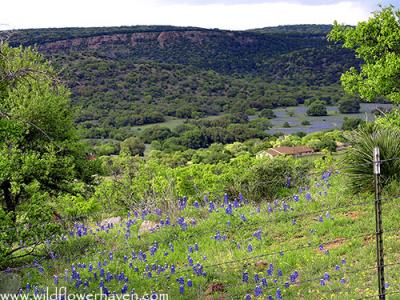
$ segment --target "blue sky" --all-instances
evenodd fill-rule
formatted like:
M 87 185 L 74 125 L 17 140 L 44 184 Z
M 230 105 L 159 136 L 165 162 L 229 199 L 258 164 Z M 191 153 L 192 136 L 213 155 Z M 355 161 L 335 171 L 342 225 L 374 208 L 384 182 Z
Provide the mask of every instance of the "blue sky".
M 378 4 L 386 5 L 391 4 L 400 9 L 400 0 L 379 0 L 373 1 L 349 0 L 227 0 L 88 0 L 12 0 L 2 2 L 0 13 L 0 29 L 55 27 L 142 25 L 163 25 L 192 26 L 238 30 L 270 26 L 293 24 L 330 24 L 335 20 L 342 23 L 355 25 L 360 21 L 368 19 L 372 12 L 378 9 Z

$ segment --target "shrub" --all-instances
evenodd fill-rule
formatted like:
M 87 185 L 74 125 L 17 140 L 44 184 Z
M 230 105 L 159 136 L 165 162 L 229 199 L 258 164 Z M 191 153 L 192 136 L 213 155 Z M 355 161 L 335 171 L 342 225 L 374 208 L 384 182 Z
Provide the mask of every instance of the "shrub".
M 327 111 L 325 103 L 321 101 L 313 101 L 315 102 L 311 103 L 306 113 L 310 116 L 325 116 L 327 115 Z
M 346 137 L 352 147 L 348 150 L 344 159 L 348 166 L 347 173 L 350 179 L 350 185 L 355 192 L 374 191 L 374 176 L 372 170 L 373 150 L 376 146 L 380 148 L 380 160 L 390 160 L 381 163 L 381 181 L 382 187 L 388 186 L 392 182 L 398 179 L 400 172 L 400 160 L 393 159 L 400 157 L 400 130 L 395 127 L 389 127 L 383 128 L 375 124 L 367 124 L 359 129 L 348 134 Z

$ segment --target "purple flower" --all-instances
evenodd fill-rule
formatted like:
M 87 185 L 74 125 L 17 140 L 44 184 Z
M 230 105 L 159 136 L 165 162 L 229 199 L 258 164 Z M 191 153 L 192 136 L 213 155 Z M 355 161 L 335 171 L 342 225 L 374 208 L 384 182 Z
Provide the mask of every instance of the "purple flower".
M 242 276 L 242 281 L 248 283 L 248 273 L 246 272 L 244 272 Z
M 255 289 L 255 296 L 258 297 L 262 296 L 262 289 L 258 284 Z
M 209 203 L 209 212 L 213 212 L 215 210 L 215 206 L 213 202 L 211 200 Z
M 179 290 L 180 294 L 183 295 L 184 293 L 184 285 L 180 285 Z
M 345 284 L 346 282 L 345 278 L 341 278 L 340 281 L 341 284 Z
M 254 280 L 257 284 L 259 281 L 259 276 L 260 275 L 256 274 L 254 276 Z
M 253 250 L 253 248 L 251 244 L 249 244 L 247 248 L 248 252 L 252 252 Z
M 242 221 L 246 222 L 247 220 L 247 218 L 243 215 L 245 214 L 241 214 L 240 217 Z
M 319 222 L 324 222 L 323 217 L 321 216 L 319 216 Z
M 329 281 L 330 280 L 330 276 L 326 271 L 324 274 L 324 280 Z
M 295 202 L 298 202 L 299 200 L 299 196 L 298 195 L 294 195 L 293 198 Z
M 54 284 L 57 285 L 58 285 L 59 281 L 59 279 L 57 275 L 55 275 L 53 276 Z
M 289 282 L 285 282 L 285 288 L 289 288 L 290 284 Z
M 312 197 L 310 193 L 308 191 L 305 196 L 306 200 L 311 201 L 312 199 Z
M 336 265 L 335 267 L 335 271 L 336 269 L 337 271 L 340 270 L 340 266 L 338 265 Z
M 247 300 L 251 300 L 251 295 L 250 294 L 246 294 L 245 300 L 246 299 Z
M 273 211 L 273 210 L 270 204 L 268 202 L 268 213 L 272 213 Z
M 281 292 L 282 291 L 278 288 L 277 287 L 276 293 L 276 297 L 278 300 L 282 299 Z
M 254 234 L 253 232 L 253 236 L 257 238 L 259 240 L 261 240 L 261 235 L 262 231 L 260 230 L 256 231 Z
M 188 248 L 189 253 L 193 253 L 193 248 L 194 247 L 190 246 Z
M 326 284 L 325 285 L 325 281 L 326 280 L 322 279 L 321 278 L 320 283 L 321 286 L 325 286 Z
M 232 215 L 232 211 L 233 213 L 232 209 L 232 205 L 229 203 L 226 208 L 225 210 L 226 214 L 231 215 Z
M 228 194 L 226 192 L 224 195 L 224 203 L 225 205 L 228 204 L 229 198 Z
M 188 287 L 192 287 L 193 285 L 193 283 L 191 279 L 188 279 L 187 281 L 187 285 Z
M 268 286 L 268 282 L 267 282 L 266 278 L 262 278 L 261 281 L 263 286 Z
M 197 243 L 195 243 L 194 248 L 195 251 L 199 251 L 199 248 Z
M 296 225 L 296 219 L 292 219 L 292 225 Z
M 195 201 L 194 203 L 194 207 L 197 208 L 199 208 L 199 204 L 198 201 Z
M 342 259 L 341 262 L 343 265 L 346 264 L 346 260 L 344 259 Z
M 280 277 L 284 276 L 283 275 L 283 273 L 281 269 L 278 269 L 277 275 Z

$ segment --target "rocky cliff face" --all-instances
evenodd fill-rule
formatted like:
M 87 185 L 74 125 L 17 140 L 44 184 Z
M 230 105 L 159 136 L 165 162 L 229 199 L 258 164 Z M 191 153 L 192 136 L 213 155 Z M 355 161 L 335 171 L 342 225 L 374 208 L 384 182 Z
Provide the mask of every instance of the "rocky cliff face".
M 184 40 L 196 44 L 201 44 L 205 41 L 211 39 L 226 38 L 235 43 L 242 45 L 248 44 L 256 42 L 256 40 L 249 36 L 232 32 L 214 31 L 198 31 L 193 30 L 189 31 L 173 31 L 151 32 L 138 32 L 127 34 L 111 34 L 82 38 L 74 38 L 44 43 L 39 46 L 39 50 L 42 51 L 51 53 L 74 48 L 84 48 L 96 50 L 104 47 L 108 47 L 116 44 L 121 45 L 125 45 L 133 48 L 138 46 L 142 43 L 151 42 L 157 43 L 160 49 L 162 49 L 180 40 Z

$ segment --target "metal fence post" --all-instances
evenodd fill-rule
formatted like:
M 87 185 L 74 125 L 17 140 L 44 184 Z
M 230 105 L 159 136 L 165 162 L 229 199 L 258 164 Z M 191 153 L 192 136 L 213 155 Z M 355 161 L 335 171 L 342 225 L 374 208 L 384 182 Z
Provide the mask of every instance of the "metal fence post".
M 380 157 L 380 152 L 378 147 L 375 147 L 373 153 L 373 169 L 374 173 L 375 193 L 375 207 L 376 229 L 376 240 L 377 262 L 378 283 L 379 291 L 379 299 L 386 299 L 385 292 L 384 267 L 383 237 L 382 222 L 381 200 L 380 177 L 380 164 L 381 166 Z

